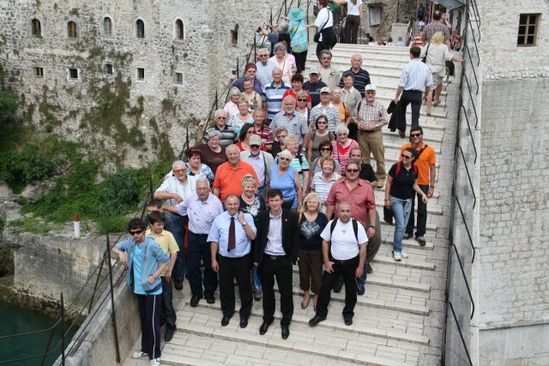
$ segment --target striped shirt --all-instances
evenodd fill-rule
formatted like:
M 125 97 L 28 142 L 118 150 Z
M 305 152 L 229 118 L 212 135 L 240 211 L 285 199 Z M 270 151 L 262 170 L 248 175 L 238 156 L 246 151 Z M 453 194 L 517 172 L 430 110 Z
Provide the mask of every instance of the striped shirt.
M 229 145 L 234 144 L 234 143 L 237 139 L 237 135 L 235 129 L 227 125 L 226 124 L 223 130 L 221 130 L 216 124 L 215 126 L 207 129 L 205 134 L 205 138 L 209 137 L 211 132 L 216 131 L 222 132 L 221 133 L 220 140 L 220 144 L 222 147 L 226 147 Z
M 309 114 L 309 123 L 312 129 L 315 130 L 315 122 L 318 117 L 322 115 L 326 116 L 328 120 L 328 124 L 327 128 L 330 132 L 334 132 L 337 125 L 341 123 L 340 113 L 338 108 L 334 106 L 330 102 L 330 104 L 326 109 L 320 104 L 312 108 Z
M 342 177 L 337 173 L 333 173 L 331 177 L 327 179 L 324 178 L 322 171 L 318 171 L 320 172 L 315 173 L 312 180 L 311 186 L 312 190 L 318 194 L 322 204 L 325 204 L 327 198 L 332 186 L 337 180 Z
M 364 99 L 362 101 L 353 112 L 353 116 L 357 117 L 359 121 L 363 122 L 367 125 L 370 124 L 374 124 L 380 122 L 387 123 L 388 119 L 387 113 L 384 107 L 379 103 L 374 101 L 374 104 L 368 104 Z M 376 129 L 381 130 L 382 126 Z
M 431 71 L 427 65 L 422 62 L 420 58 L 415 58 L 406 64 L 403 68 L 400 75 L 399 87 L 403 87 L 404 90 L 409 90 L 424 91 L 426 87 L 432 87 L 432 78 Z
M 445 42 L 449 40 L 450 36 L 448 26 L 447 26 L 443 24 L 439 21 L 434 20 L 428 24 L 423 30 L 422 35 L 422 40 L 424 44 L 425 44 L 430 41 L 433 35 L 437 32 L 442 32 L 444 36 L 444 40 Z
M 266 101 L 267 109 L 267 119 L 272 120 L 275 115 L 281 111 L 282 103 L 282 97 L 286 91 L 290 89 L 283 81 L 280 86 L 275 86 L 274 82 L 269 85 L 265 86 L 263 91 L 264 93 L 264 100 Z
M 282 127 L 286 128 L 289 134 L 295 135 L 299 137 L 300 144 L 303 143 L 303 138 L 308 131 L 308 127 L 306 119 L 299 113 L 295 112 L 291 115 L 287 115 L 283 110 L 274 116 L 269 127 L 274 131 L 278 128 Z
M 365 86 L 371 83 L 369 73 L 364 69 L 360 68 L 358 72 L 355 73 L 351 68 L 343 73 L 344 75 L 347 71 L 352 73 L 354 78 L 353 86 L 358 90 L 361 95 L 362 96 L 363 96 L 365 88 Z M 341 78 L 339 82 L 339 87 L 343 88 L 344 86 L 343 78 Z

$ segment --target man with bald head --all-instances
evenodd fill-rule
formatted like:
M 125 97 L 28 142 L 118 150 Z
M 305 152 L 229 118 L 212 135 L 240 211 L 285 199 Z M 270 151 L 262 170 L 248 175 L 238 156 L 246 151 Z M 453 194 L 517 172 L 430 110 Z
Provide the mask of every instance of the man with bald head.
M 283 71 L 278 67 L 274 67 L 272 73 L 273 81 L 269 84 L 264 86 L 263 91 L 263 99 L 266 104 L 267 112 L 267 119 L 269 123 L 273 119 L 275 115 L 281 111 L 282 107 L 282 98 L 286 91 L 290 89 L 290 85 L 285 84 L 283 80 L 282 81 Z
M 320 292 L 316 309 L 316 315 L 308 322 L 312 328 L 322 321 L 326 319 L 333 286 L 339 275 L 343 275 L 345 282 L 345 304 L 342 314 L 346 325 L 350 326 L 353 322 L 354 310 L 357 300 L 357 289 L 356 280 L 362 276 L 366 257 L 366 246 L 368 239 L 363 226 L 351 217 L 352 207 L 351 202 L 343 201 L 338 205 L 339 217 L 329 222 L 320 235 L 322 239 L 322 251 L 324 266 L 324 271 L 321 282 Z
M 296 98 L 291 95 L 287 95 L 283 102 L 283 110 L 275 115 L 271 123 L 270 128 L 273 130 L 284 127 L 290 135 L 295 135 L 299 137 L 300 144 L 303 144 L 304 138 L 308 132 L 308 128 L 307 121 L 304 116 L 296 112 Z
M 371 83 L 369 73 L 365 69 L 361 68 L 363 61 L 362 56 L 357 53 L 352 55 L 351 60 L 351 67 L 348 71 L 344 72 L 345 76 L 349 71 L 353 77 L 353 84 L 354 88 L 358 90 L 362 96 L 364 96 L 365 86 Z M 343 76 L 339 82 L 339 87 L 344 87 L 344 82 Z
M 216 171 L 213 186 L 213 192 L 223 203 L 230 194 L 238 196 L 242 195 L 242 190 L 241 181 L 245 175 L 250 174 L 255 178 L 258 185 L 259 185 L 259 181 L 255 171 L 252 165 L 246 162 L 240 160 L 240 150 L 236 145 L 232 144 L 226 148 L 227 161 L 219 166 Z

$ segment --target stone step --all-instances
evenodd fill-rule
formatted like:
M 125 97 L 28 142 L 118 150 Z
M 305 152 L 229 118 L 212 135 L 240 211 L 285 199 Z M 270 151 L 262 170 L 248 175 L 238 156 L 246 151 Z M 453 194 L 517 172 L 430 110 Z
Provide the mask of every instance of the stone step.
M 422 335 L 424 317 L 420 315 L 402 314 L 395 312 L 355 307 L 355 313 L 352 326 L 346 326 L 343 321 L 341 313 L 344 305 L 331 302 L 326 320 L 313 329 L 309 327 L 308 322 L 315 314 L 310 304 L 307 310 L 300 309 L 300 299 L 294 298 L 294 312 L 290 328 L 291 336 L 287 339 L 291 341 L 295 328 L 296 332 L 304 331 L 315 337 L 321 337 L 323 333 L 336 331 L 345 333 L 351 338 L 361 335 L 388 338 L 394 340 L 414 343 L 420 345 L 425 345 L 429 344 L 429 339 Z M 215 304 L 200 304 L 192 309 L 188 303 L 178 314 L 177 329 L 183 329 L 194 325 L 206 328 L 216 336 L 216 331 L 221 331 L 233 328 L 230 332 L 243 332 L 245 336 L 252 335 L 258 338 L 263 338 L 257 334 L 262 321 L 263 312 L 261 303 L 255 302 L 252 310 L 248 327 L 244 329 L 239 328 L 238 324 L 239 320 L 238 309 L 235 313 L 227 327 L 221 327 L 220 323 L 222 316 L 221 307 L 218 300 Z M 266 336 L 272 333 L 272 328 L 277 328 L 281 315 L 279 311 L 279 296 L 276 296 L 277 309 L 274 314 L 275 319 Z M 281 340 L 279 330 L 275 332 L 277 340 Z M 240 308 L 237 298 L 236 309 Z
M 424 262 L 426 261 L 415 258 L 402 258 L 401 262 L 394 261 L 391 256 L 380 255 L 379 251 L 374 259 L 373 263 L 379 263 L 393 265 L 399 267 L 405 267 L 425 270 L 434 271 L 435 269 L 435 264 Z
M 402 244 L 404 248 L 412 248 L 420 250 L 430 250 L 434 249 L 434 244 L 427 239 L 425 246 L 420 246 L 416 240 L 412 239 L 403 239 Z M 393 242 L 393 238 L 394 226 L 391 226 L 387 225 L 387 232 L 384 232 L 384 230 L 382 227 L 382 244 L 384 244 L 392 246 Z
M 381 190 L 375 189 L 374 192 L 374 194 L 376 202 L 384 202 L 385 193 L 385 189 L 384 188 Z M 429 200 L 429 201 L 428 205 L 432 205 L 439 206 L 438 200 L 439 196 L 438 195 L 433 197 Z M 386 166 L 387 170 L 389 169 L 388 165 L 387 167 Z
M 415 268 L 410 268 L 395 265 L 396 261 L 392 263 L 384 263 L 378 262 L 373 264 L 373 273 L 368 275 L 368 280 L 371 276 L 375 279 L 381 278 L 386 281 L 390 281 L 394 284 L 412 284 L 419 288 L 428 286 L 430 291 L 430 283 L 426 282 L 429 276 L 425 276 L 424 270 Z
M 337 52 L 337 51 L 357 53 L 366 54 L 382 54 L 399 56 L 400 55 L 404 55 L 409 56 L 409 48 L 404 46 L 373 46 L 357 44 L 338 43 L 332 50 Z

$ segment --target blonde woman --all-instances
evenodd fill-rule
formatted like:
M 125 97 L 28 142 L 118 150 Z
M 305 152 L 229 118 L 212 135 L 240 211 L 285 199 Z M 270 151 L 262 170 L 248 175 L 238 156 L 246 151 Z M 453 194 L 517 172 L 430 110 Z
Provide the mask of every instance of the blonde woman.
M 442 89 L 442 81 L 446 73 L 446 61 L 462 62 L 463 58 L 453 55 L 446 44 L 443 43 L 444 39 L 444 36 L 442 32 L 436 32 L 432 37 L 430 42 L 423 47 L 420 58 L 426 57 L 426 63 L 431 69 L 433 82 L 432 89 L 434 89 L 434 103 L 428 97 L 426 101 L 427 109 L 427 114 L 430 114 L 433 106 L 440 104 L 440 96 Z
M 241 97 L 238 103 L 238 113 L 231 116 L 227 124 L 231 127 L 233 127 L 238 135 L 240 134 L 240 130 L 244 124 L 253 124 L 254 122 L 253 115 L 249 112 L 250 108 L 248 101 Z
M 308 308 L 311 297 L 310 290 L 313 294 L 315 308 L 320 288 L 320 284 L 322 272 L 322 239 L 319 235 L 328 223 L 328 219 L 324 213 L 320 212 L 321 202 L 318 194 L 313 192 L 305 197 L 302 208 L 300 209 L 298 223 L 300 253 L 299 254 L 299 259 L 300 288 L 304 293 L 301 305 L 302 309 Z
M 283 209 L 296 209 L 300 205 L 303 198 L 301 184 L 299 179 L 299 175 L 295 169 L 290 166 L 291 161 L 293 160 L 293 156 L 291 152 L 287 150 L 283 150 L 278 155 L 277 161 L 278 165 L 274 165 L 271 169 L 269 189 L 279 189 L 283 195 Z

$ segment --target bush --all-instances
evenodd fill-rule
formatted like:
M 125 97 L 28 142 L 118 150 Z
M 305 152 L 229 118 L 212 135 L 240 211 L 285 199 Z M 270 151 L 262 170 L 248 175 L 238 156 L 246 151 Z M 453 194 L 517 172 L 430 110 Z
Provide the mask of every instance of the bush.
M 7 125 L 11 124 L 15 119 L 17 108 L 17 96 L 14 94 L 6 90 L 0 89 L 0 128 L 3 128 Z

